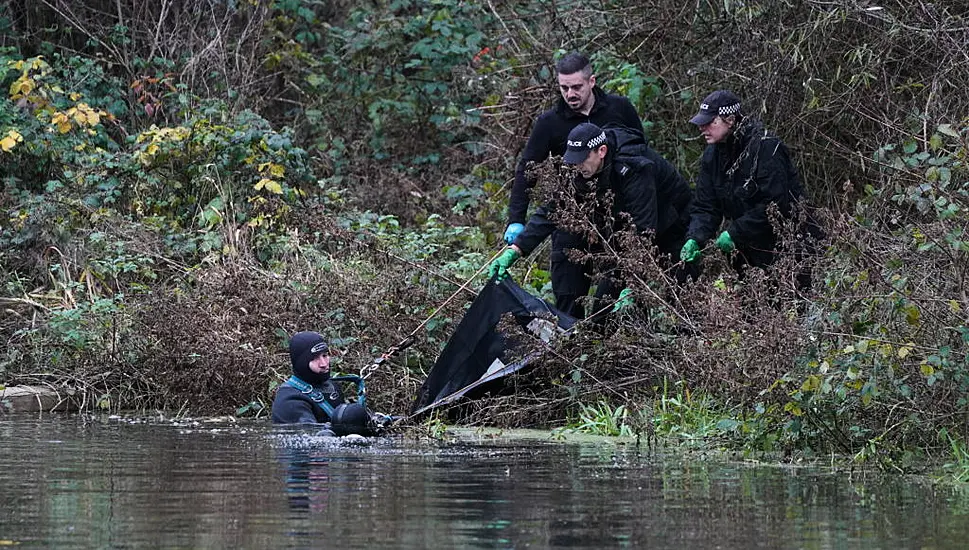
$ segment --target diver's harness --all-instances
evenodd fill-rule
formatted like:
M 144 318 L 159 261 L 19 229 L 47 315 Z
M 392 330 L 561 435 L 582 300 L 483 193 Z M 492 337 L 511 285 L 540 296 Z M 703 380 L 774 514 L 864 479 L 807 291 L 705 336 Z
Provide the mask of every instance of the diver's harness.
M 293 375 L 284 383 L 296 389 L 322 408 L 329 418 L 331 427 L 336 435 L 343 435 L 354 434 L 368 436 L 379 435 L 397 419 L 391 416 L 370 411 L 366 405 L 366 391 L 363 377 L 355 375 L 342 375 L 329 378 L 325 386 L 336 388 L 330 382 L 351 382 L 356 384 L 357 394 L 356 403 L 342 403 L 336 406 L 327 401 L 327 391 L 323 388 L 314 386 L 301 379 L 297 375 Z
M 294 374 L 285 383 L 304 394 L 321 407 L 331 419 L 335 416 L 336 408 L 326 400 L 326 395 L 323 389 L 312 385 L 301 379 Z M 328 382 L 352 382 L 356 383 L 357 389 L 357 403 L 366 407 L 366 393 L 364 381 L 362 377 L 354 375 L 340 375 L 328 379 Z

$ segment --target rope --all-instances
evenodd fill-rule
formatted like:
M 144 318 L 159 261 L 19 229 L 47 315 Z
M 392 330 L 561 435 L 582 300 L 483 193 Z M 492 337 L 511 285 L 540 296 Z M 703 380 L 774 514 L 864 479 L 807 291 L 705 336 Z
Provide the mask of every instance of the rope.
M 371 364 L 363 367 L 360 372 L 360 376 L 365 379 L 375 372 L 383 363 L 401 351 L 413 344 L 416 336 L 432 319 L 458 295 L 468 290 L 469 285 L 501 254 L 504 248 L 498 250 L 495 254 L 478 268 L 473 275 L 469 278 L 453 293 L 442 303 L 421 323 L 407 336 L 395 345 L 391 347 Z

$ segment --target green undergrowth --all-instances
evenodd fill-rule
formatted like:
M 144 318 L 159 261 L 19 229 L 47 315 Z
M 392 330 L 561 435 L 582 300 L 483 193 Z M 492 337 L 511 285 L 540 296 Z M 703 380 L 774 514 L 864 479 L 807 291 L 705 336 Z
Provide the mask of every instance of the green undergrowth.
M 631 440 L 649 449 L 661 449 L 762 462 L 788 462 L 824 464 L 841 468 L 865 467 L 900 473 L 929 475 L 934 480 L 945 483 L 962 484 L 969 481 L 969 454 L 965 441 L 942 428 L 936 435 L 943 445 L 935 452 L 905 451 L 879 447 L 879 442 L 870 442 L 856 453 L 818 452 L 799 445 L 793 436 L 795 430 L 791 425 L 779 426 L 777 416 L 760 404 L 749 407 L 729 404 L 702 393 L 694 394 L 679 384 L 671 394 L 666 386 L 663 393 L 651 400 L 614 406 L 605 399 L 591 405 L 581 404 L 563 427 L 551 429 L 549 437 L 558 441 L 570 434 L 583 434 Z
M 564 426 L 563 430 L 660 439 L 672 445 L 792 458 L 836 455 L 897 472 L 942 462 L 953 481 L 966 479 L 966 411 L 969 404 L 969 148 L 962 15 L 950 7 L 896 2 L 877 12 L 848 3 L 704 2 L 684 18 L 682 2 L 603 2 L 594 10 L 564 10 L 558 2 L 489 3 L 436 1 L 159 3 L 107 11 L 97 2 L 80 0 L 67 13 L 42 2 L 0 4 L 0 163 L 0 384 L 56 385 L 84 408 L 111 411 L 156 409 L 265 418 L 275 387 L 288 375 L 287 336 L 299 330 L 320 329 L 334 346 L 334 370 L 368 374 L 369 398 L 381 412 L 406 411 L 484 277 L 468 282 L 499 249 L 514 166 L 536 115 L 556 100 L 553 61 L 569 50 L 590 48 L 600 86 L 628 97 L 643 118 L 650 142 L 688 177 L 695 176 L 703 147 L 689 121 L 699 99 L 715 88 L 732 88 L 791 148 L 825 234 L 811 258 L 789 258 L 740 280 L 717 251 L 704 251 L 704 275 L 693 284 L 674 286 L 643 239 L 619 236 L 598 259 L 621 267 L 638 306 L 603 330 L 587 330 L 542 355 L 535 374 L 515 380 L 514 391 L 471 406 L 470 424 L 506 427 Z M 514 269 L 524 288 L 549 298 L 547 252 Z M 790 281 L 805 268 L 814 274 L 811 292 L 802 292 Z M 803 239 L 792 224 L 776 220 L 784 239 Z M 402 341 L 409 345 L 371 370 L 374 360 Z

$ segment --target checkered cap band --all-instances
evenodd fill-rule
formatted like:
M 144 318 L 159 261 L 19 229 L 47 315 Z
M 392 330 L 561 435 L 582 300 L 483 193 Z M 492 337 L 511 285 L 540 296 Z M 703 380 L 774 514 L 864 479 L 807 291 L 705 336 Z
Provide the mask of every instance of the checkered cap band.
M 606 142 L 606 136 L 604 132 L 603 132 L 588 141 L 586 147 L 590 149 L 594 149 Z
M 718 113 L 720 116 L 734 114 L 740 111 L 742 105 L 738 102 L 731 105 L 723 106 L 718 108 Z

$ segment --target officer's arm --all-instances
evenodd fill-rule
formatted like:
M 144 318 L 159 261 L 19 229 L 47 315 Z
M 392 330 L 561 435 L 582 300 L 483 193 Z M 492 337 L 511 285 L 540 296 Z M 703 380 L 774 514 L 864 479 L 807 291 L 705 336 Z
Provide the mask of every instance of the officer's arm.
M 790 175 L 790 161 L 785 148 L 775 140 L 765 140 L 761 143 L 756 174 L 750 184 L 756 186 L 756 194 L 753 198 L 754 205 L 741 216 L 731 222 L 727 230 L 734 241 L 738 243 L 745 243 L 757 240 L 759 236 L 772 234 L 773 228 L 767 213 L 768 206 L 772 203 L 776 203 L 781 213 L 789 213 L 792 201 Z
M 711 239 L 714 233 L 719 227 L 722 220 L 722 213 L 713 188 L 712 173 L 715 169 L 712 149 L 708 147 L 701 159 L 700 173 L 696 184 L 694 200 L 691 209 L 691 216 L 689 228 L 687 234 L 687 238 L 696 240 L 701 246 Z
M 549 141 L 550 131 L 550 124 L 545 118 L 540 116 L 536 121 L 516 169 L 514 183 L 512 187 L 509 204 L 509 223 L 524 223 L 526 218 L 530 200 L 529 191 L 534 185 L 534 180 L 527 177 L 526 172 L 527 167 L 530 162 L 543 162 L 549 155 L 552 146 Z
M 555 230 L 555 223 L 550 220 L 550 216 L 553 210 L 551 206 L 547 205 L 543 205 L 537 209 L 529 219 L 524 231 L 516 238 L 514 245 L 519 248 L 522 256 L 527 256 L 547 238 Z
M 619 168 L 620 171 L 629 170 L 627 174 L 621 175 L 622 179 L 621 187 L 623 203 L 620 205 L 622 210 L 628 212 L 636 226 L 637 231 L 641 234 L 647 231 L 656 232 L 658 223 L 658 216 L 657 193 L 655 179 L 655 165 L 650 162 L 638 167 L 634 172 L 632 168 L 624 166 Z

